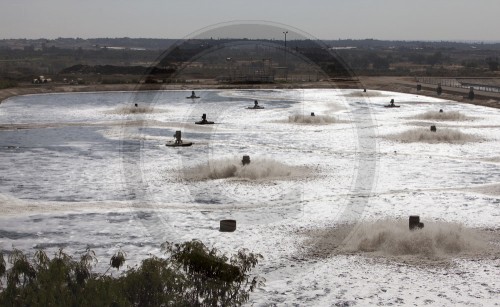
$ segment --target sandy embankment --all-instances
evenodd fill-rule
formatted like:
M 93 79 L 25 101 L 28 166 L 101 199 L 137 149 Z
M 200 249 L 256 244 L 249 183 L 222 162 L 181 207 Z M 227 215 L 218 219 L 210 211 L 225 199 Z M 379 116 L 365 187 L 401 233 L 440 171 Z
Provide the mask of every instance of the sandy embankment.
M 145 85 L 131 84 L 112 84 L 78 85 L 56 84 L 41 85 L 22 85 L 17 87 L 4 89 L 0 90 L 0 102 L 10 97 L 22 95 L 36 94 L 53 93 L 86 92 L 113 91 L 124 91 L 147 90 L 155 90 L 162 89 L 161 85 Z
M 467 98 L 469 90 L 465 89 L 443 86 L 442 87 L 443 91 L 441 95 L 437 95 L 435 85 L 427 84 L 421 84 L 423 90 L 417 91 L 416 87 L 417 83 L 413 77 L 391 77 L 382 76 L 378 77 L 360 77 L 361 83 L 368 89 L 391 91 L 445 99 L 465 103 L 495 108 L 500 108 L 500 93 L 478 91 L 477 89 L 475 92 L 475 99 L 471 101 Z

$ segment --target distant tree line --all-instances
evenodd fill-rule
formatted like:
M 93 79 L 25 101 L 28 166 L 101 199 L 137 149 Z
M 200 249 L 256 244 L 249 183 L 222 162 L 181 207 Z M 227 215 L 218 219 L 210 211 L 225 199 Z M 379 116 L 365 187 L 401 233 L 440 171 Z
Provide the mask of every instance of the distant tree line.
M 169 75 L 175 72 L 174 68 L 157 67 L 133 66 L 127 66 L 105 65 L 88 65 L 78 64 L 61 70 L 60 74 L 93 74 L 110 75 L 117 74 L 140 75 L 148 74 L 155 75 Z
M 372 75 L 431 76 L 497 76 L 499 65 L 500 44 L 489 44 L 458 42 L 419 42 L 364 40 L 339 40 L 318 42 L 310 40 L 292 40 L 287 42 L 287 49 L 285 53 L 283 41 L 269 40 L 255 41 L 251 40 L 211 39 L 178 41 L 170 40 L 154 40 L 125 38 L 117 39 L 61 39 L 54 40 L 0 40 L 0 74 L 5 80 L 20 81 L 28 81 L 39 75 L 48 75 L 56 81 L 70 74 L 105 75 L 139 75 L 143 72 L 148 72 L 152 75 L 163 75 L 164 80 L 170 75 L 182 72 L 184 78 L 216 78 L 221 75 L 237 72 L 235 63 L 239 62 L 240 73 L 248 73 L 254 66 L 257 71 L 258 65 L 249 62 L 265 60 L 272 64 L 272 73 L 281 74 L 285 65 L 287 74 L 304 74 L 306 67 L 296 59 L 300 58 L 305 59 L 331 77 L 344 76 L 353 72 L 358 75 Z M 129 46 L 123 49 L 104 48 L 110 43 L 117 45 Z M 263 64 L 261 69 L 270 73 L 270 68 Z M 99 82 L 99 78 L 95 78 L 90 82 Z M 244 66 L 246 71 L 240 72 Z

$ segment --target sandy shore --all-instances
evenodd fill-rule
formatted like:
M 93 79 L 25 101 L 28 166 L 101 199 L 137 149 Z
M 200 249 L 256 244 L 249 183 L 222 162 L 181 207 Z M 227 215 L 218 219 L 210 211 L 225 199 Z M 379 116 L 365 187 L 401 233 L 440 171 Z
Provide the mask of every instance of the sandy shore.
M 222 84 L 209 80 L 198 83 L 182 84 L 106 84 L 84 85 L 51 84 L 37 85 L 23 85 L 18 87 L 5 89 L 0 90 L 0 102 L 10 97 L 21 95 L 49 93 L 87 92 L 110 91 L 130 91 L 153 90 L 178 90 L 223 89 L 231 88 L 238 89 L 281 89 L 286 88 L 290 89 L 295 88 L 365 88 L 368 90 L 379 90 L 399 92 L 446 99 L 452 100 L 460 102 L 496 108 L 500 108 L 500 93 L 482 92 L 476 90 L 476 98 L 472 101 L 466 98 L 468 91 L 469 90 L 449 87 L 443 87 L 443 93 L 438 96 L 434 85 L 430 85 L 422 84 L 422 90 L 417 91 L 415 79 L 411 77 L 359 77 L 359 81 L 340 80 L 313 82 L 291 83 L 234 85 Z

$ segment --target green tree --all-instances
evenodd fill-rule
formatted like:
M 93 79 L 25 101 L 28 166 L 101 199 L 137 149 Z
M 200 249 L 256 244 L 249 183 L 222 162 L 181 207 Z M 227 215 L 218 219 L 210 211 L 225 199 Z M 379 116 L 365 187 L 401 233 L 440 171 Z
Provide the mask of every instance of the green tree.
M 141 264 L 129 269 L 116 278 L 109 275 L 96 273 L 92 271 L 98 261 L 93 251 L 87 249 L 77 261 L 60 249 L 51 260 L 42 250 L 36 251 L 31 260 L 19 250 L 14 250 L 8 257 L 10 268 L 6 270 L 3 255 L 0 254 L 0 277 L 6 276 L 6 286 L 0 293 L 0 306 L 180 306 L 229 306 L 240 305 L 247 301 L 250 293 L 259 285 L 263 284 L 263 280 L 250 274 L 251 269 L 255 267 L 262 256 L 242 250 L 229 258 L 215 249 L 210 249 L 201 242 L 196 240 L 179 244 L 164 243 L 165 258 L 152 256 L 142 261 Z M 118 269 L 125 263 L 125 253 L 120 250 L 111 258 L 110 267 Z
M 256 277 L 251 278 L 248 274 L 262 256 L 251 253 L 247 254 L 245 250 L 241 250 L 230 258 L 220 254 L 217 249 L 208 249 L 201 241 L 193 241 L 175 245 L 169 244 L 164 245 L 166 252 L 174 265 L 178 265 L 184 279 L 188 289 L 186 298 L 191 305 L 196 305 L 199 300 L 203 301 L 206 306 L 215 306 L 220 305 L 225 306 L 234 304 L 238 305 L 248 300 L 249 294 L 262 282 Z
M 388 59 L 380 56 L 378 55 L 374 55 L 371 60 L 373 67 L 376 70 L 388 70 L 390 66 L 390 63 Z
M 443 61 L 443 57 L 441 52 L 439 51 L 438 51 L 434 53 L 434 54 L 427 57 L 427 64 L 433 66 L 437 64 L 441 64 Z
M 497 57 L 488 57 L 486 60 L 486 62 L 491 72 L 492 71 L 497 71 L 499 67 L 499 61 Z

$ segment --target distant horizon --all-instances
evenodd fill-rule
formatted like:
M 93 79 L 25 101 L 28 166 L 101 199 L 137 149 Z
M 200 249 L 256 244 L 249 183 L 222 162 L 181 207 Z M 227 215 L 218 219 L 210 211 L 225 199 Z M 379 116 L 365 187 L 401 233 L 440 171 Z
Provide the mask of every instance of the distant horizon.
M 485 40 L 463 39 L 393 39 L 371 38 L 334 38 L 328 39 L 316 38 L 320 41 L 346 41 L 350 40 L 355 41 L 366 41 L 371 40 L 375 41 L 396 42 L 439 42 L 462 43 L 473 43 L 478 44 L 482 43 L 489 44 L 495 44 L 500 43 L 500 40 Z M 163 40 L 184 40 L 189 39 L 194 40 L 198 39 L 205 40 L 209 38 L 191 38 L 187 37 L 183 38 L 150 37 L 141 37 L 119 36 L 111 37 L 113 36 L 85 37 L 72 37 L 68 36 L 66 37 L 57 37 L 53 38 L 49 37 L 39 37 L 35 38 L 21 37 L 0 38 L 0 40 L 6 41 L 7 40 L 47 40 L 70 39 L 94 40 L 95 39 L 140 39 Z M 237 39 L 260 40 L 242 37 L 221 37 L 219 38 L 213 38 L 214 40 L 225 39 Z M 261 40 L 272 40 L 283 41 L 283 39 L 270 39 L 264 38 Z M 293 41 L 293 39 L 289 39 L 289 41 Z

